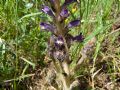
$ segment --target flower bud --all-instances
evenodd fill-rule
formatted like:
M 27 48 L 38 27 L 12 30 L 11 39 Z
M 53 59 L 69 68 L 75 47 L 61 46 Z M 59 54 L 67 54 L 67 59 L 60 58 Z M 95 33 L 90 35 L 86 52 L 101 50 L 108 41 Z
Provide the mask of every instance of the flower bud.
M 55 26 L 53 26 L 53 25 L 42 22 L 40 24 L 40 28 L 44 30 L 51 31 L 49 32 L 54 32 L 55 28 Z
M 82 42 L 84 39 L 83 35 L 82 34 L 81 32 L 80 34 L 74 37 L 73 38 L 74 41 Z
M 54 15 L 51 9 L 47 6 L 43 6 L 42 11 L 47 14 L 53 17 L 54 17 Z
M 62 5 L 64 6 L 68 5 L 74 2 L 77 2 L 77 0 L 65 0 L 65 3 Z
M 75 21 L 71 21 L 68 25 L 67 27 L 70 28 L 75 27 L 79 25 L 80 25 L 80 20 L 73 20 Z
M 67 18 L 69 15 L 68 10 L 65 8 L 64 7 L 61 11 L 60 16 L 63 18 Z

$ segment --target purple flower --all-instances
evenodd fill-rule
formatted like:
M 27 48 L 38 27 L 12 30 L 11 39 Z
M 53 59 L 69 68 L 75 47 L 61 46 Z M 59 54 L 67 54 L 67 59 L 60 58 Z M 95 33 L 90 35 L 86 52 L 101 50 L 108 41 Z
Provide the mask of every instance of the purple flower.
M 77 0 L 65 0 L 64 4 L 62 5 L 64 6 L 68 5 L 74 2 L 77 2 Z
M 53 25 L 42 22 L 41 21 L 40 26 L 41 29 L 49 31 L 54 32 L 55 28 Z
M 80 20 L 76 20 L 72 21 L 69 23 L 67 27 L 70 28 L 77 26 L 80 24 Z
M 47 14 L 53 17 L 54 17 L 54 15 L 51 9 L 47 6 L 43 6 L 42 11 Z
M 69 16 L 68 10 L 65 8 L 63 8 L 60 14 L 61 17 L 66 18 Z
M 81 42 L 85 39 L 84 38 L 82 34 L 81 32 L 80 34 L 74 37 L 73 36 L 73 41 L 76 41 Z
M 60 36 L 59 35 L 57 39 L 56 37 L 55 44 L 56 49 L 57 49 L 61 50 L 64 49 L 65 45 L 64 47 L 64 42 L 62 37 Z

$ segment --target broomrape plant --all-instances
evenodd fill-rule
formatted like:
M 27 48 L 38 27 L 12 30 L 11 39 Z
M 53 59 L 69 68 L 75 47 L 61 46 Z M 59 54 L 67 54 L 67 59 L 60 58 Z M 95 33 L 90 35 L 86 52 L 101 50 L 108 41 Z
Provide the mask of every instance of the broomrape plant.
M 52 24 L 48 22 L 41 22 L 40 25 L 41 30 L 45 30 L 46 31 L 51 32 L 51 34 L 50 38 L 48 42 L 48 54 L 49 56 L 52 60 L 54 64 L 56 72 L 57 79 L 56 80 L 54 83 L 56 82 L 56 84 L 55 85 L 51 85 L 53 86 L 58 90 L 73 90 L 73 87 L 80 89 L 79 86 L 73 86 L 75 81 L 74 80 L 76 79 L 71 80 L 71 71 L 69 67 L 71 63 L 70 57 L 69 50 L 73 42 L 82 42 L 84 39 L 82 33 L 76 36 L 71 36 L 73 35 L 69 34 L 70 28 L 76 27 L 76 26 L 80 25 L 80 19 L 74 20 L 70 22 L 69 22 L 66 26 L 65 21 L 70 15 L 69 10 L 68 12 L 67 6 L 73 3 L 77 3 L 77 0 L 65 0 L 65 1 L 61 6 L 60 2 L 61 4 L 60 0 L 49 0 L 50 6 L 51 7 L 44 5 L 42 7 L 42 12 L 43 12 L 51 17 L 53 22 Z M 75 88 L 74 90 L 76 90 Z

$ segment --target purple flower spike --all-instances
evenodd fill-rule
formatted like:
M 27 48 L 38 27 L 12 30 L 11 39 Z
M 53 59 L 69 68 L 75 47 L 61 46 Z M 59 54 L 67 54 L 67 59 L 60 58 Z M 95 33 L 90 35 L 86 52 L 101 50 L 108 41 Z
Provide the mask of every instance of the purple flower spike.
M 43 6 L 42 11 L 47 14 L 53 17 L 54 17 L 54 15 L 51 9 L 47 6 Z
M 64 8 L 63 8 L 60 14 L 62 16 L 60 17 L 67 18 L 69 15 L 68 10 Z
M 62 5 L 64 6 L 68 5 L 74 2 L 77 2 L 77 0 L 65 0 L 65 3 Z
M 73 20 L 75 21 L 71 21 L 68 25 L 68 28 L 71 28 L 79 25 L 80 24 L 80 20 Z
M 53 32 L 54 32 L 55 28 L 54 26 L 43 22 L 41 22 L 40 25 L 41 29 L 46 30 Z
M 83 35 L 82 34 L 81 32 L 80 34 L 74 37 L 73 38 L 74 41 L 82 42 L 84 39 Z

